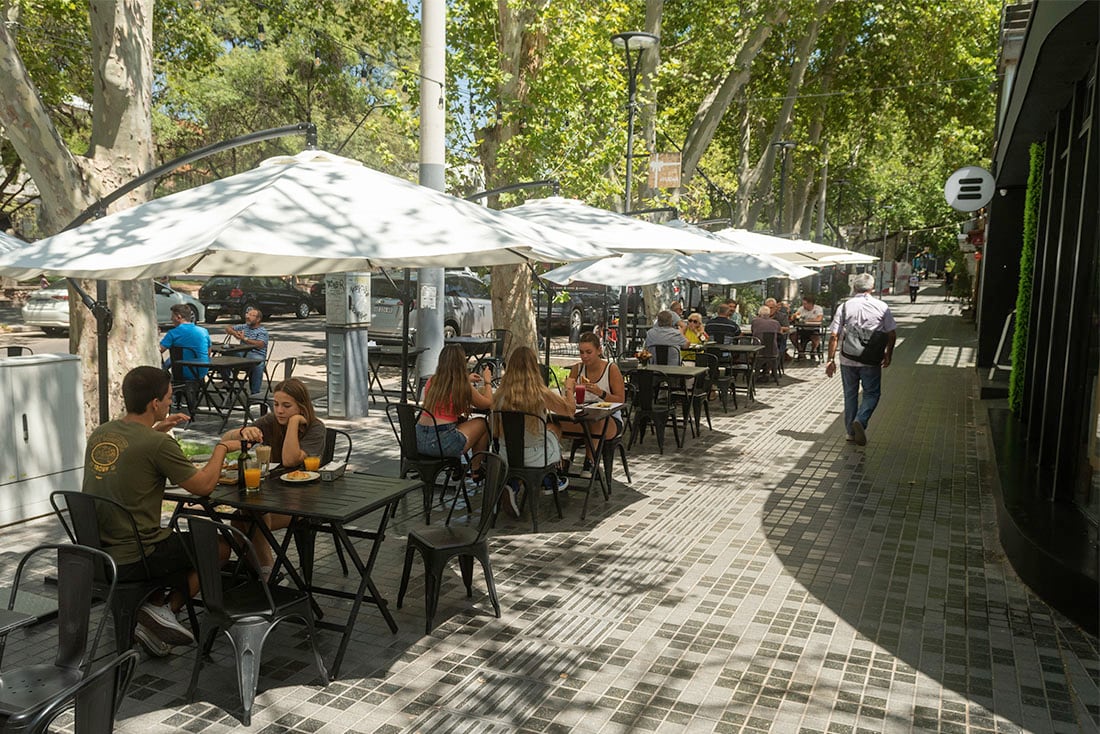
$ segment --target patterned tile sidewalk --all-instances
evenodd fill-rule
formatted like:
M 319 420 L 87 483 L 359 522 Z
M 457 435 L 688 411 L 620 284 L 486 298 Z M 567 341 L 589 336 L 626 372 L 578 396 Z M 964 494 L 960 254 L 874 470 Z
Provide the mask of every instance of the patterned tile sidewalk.
M 393 609 L 401 631 L 392 636 L 375 610 L 364 608 L 340 680 L 320 688 L 299 629 L 277 631 L 265 656 L 252 730 L 268 732 L 667 732 L 1074 732 L 1100 729 L 1098 642 L 1039 601 L 1014 576 L 1000 552 L 990 489 L 984 422 L 973 368 L 973 327 L 930 288 L 915 305 L 888 297 L 899 320 L 900 343 L 864 448 L 844 442 L 839 379 L 827 380 L 819 366 L 792 362 L 780 387 L 762 386 L 756 402 L 724 415 L 714 402 L 713 429 L 660 457 L 651 438 L 630 453 L 633 485 L 616 484 L 610 503 L 594 500 L 586 522 L 579 521 L 580 497 L 570 497 L 561 522 L 544 509 L 542 532 L 534 535 L 523 521 L 502 520 L 491 546 L 503 617 L 493 619 L 479 570 L 472 601 L 463 595 L 456 568 L 446 577 L 434 632 L 424 637 L 422 568 L 418 560 L 404 610 Z M 120 732 L 220 732 L 238 729 L 239 705 L 225 640 L 205 666 L 196 703 L 182 701 L 194 650 L 189 647 L 164 660 L 143 660 L 118 724 Z M 352 424 L 359 466 L 392 472 L 395 455 L 390 429 L 379 416 Z M 374 577 L 393 603 L 413 508 L 403 508 L 384 545 Z M 19 551 L 57 534 L 53 520 L 5 529 L 0 578 L 9 578 Z M 53 641 L 48 624 L 10 639 L 4 664 L 47 656 Z M 319 560 L 319 573 L 337 584 L 342 577 L 329 553 Z M 331 660 L 337 641 L 322 634 L 322 652 Z

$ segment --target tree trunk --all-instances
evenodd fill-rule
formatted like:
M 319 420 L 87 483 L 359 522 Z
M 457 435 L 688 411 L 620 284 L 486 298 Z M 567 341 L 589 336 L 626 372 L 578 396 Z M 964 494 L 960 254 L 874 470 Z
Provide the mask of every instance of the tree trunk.
M 656 129 L 657 100 L 653 90 L 653 84 L 660 61 L 660 43 L 653 48 L 641 54 L 639 77 L 639 88 L 641 100 L 639 119 L 644 145 L 644 152 L 652 156 L 659 150 Z M 646 0 L 646 9 L 644 31 L 660 37 L 663 8 L 663 0 Z M 647 163 L 642 185 L 638 187 L 639 194 L 638 202 L 654 198 L 660 191 L 649 186 L 649 165 L 653 158 L 645 158 Z M 645 204 L 638 203 L 634 208 L 645 208 Z
M 750 78 L 752 62 L 761 50 L 776 26 L 785 22 L 789 15 L 789 2 L 770 2 L 766 11 L 755 15 L 759 20 L 740 35 L 745 39 L 728 59 L 726 75 L 717 81 L 698 107 L 685 139 L 683 150 L 681 187 L 687 186 L 694 174 L 697 166 L 713 138 L 716 131 L 730 104 Z
M 99 197 L 151 167 L 153 156 L 151 125 L 152 63 L 152 0 L 105 0 L 89 3 L 94 79 L 91 147 L 85 156 L 75 156 L 63 143 L 25 69 L 6 26 L 0 29 L 0 121 L 41 194 L 40 220 L 45 231 L 57 232 Z M 120 406 L 120 377 L 136 365 L 159 364 L 151 282 L 147 281 L 112 282 L 107 298 L 115 319 L 110 341 L 110 376 L 112 413 Z M 98 361 L 94 321 L 78 300 L 70 300 L 71 350 L 79 354 L 83 371 L 86 425 L 89 430 L 98 423 Z M 145 199 L 147 190 L 136 192 L 115 208 L 124 208 Z M 94 294 L 94 283 L 86 282 L 85 289 Z
M 507 176 L 498 166 L 498 150 L 520 132 L 520 119 L 528 97 L 529 79 L 539 73 L 542 63 L 541 51 L 546 38 L 534 28 L 539 12 L 547 6 L 549 0 L 538 0 L 523 8 L 512 7 L 508 0 L 497 0 L 500 60 L 504 79 L 497 98 L 515 104 L 515 110 L 502 109 L 496 120 L 481 131 L 479 153 L 488 189 L 505 185 Z M 520 346 L 528 346 L 537 350 L 537 335 L 544 324 L 535 324 L 534 304 L 531 298 L 532 275 L 527 265 L 504 265 L 493 267 L 490 287 L 493 310 L 494 328 L 510 330 L 511 338 L 506 345 L 509 352 Z

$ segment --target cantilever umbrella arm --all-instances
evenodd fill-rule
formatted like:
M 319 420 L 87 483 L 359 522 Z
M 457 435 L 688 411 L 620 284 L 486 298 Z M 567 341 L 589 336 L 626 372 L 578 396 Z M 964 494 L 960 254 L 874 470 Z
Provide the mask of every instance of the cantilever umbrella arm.
M 316 148 L 317 138 L 316 126 L 311 123 L 298 123 L 293 125 L 260 131 L 206 146 L 153 169 L 123 185 L 101 198 L 78 215 L 63 231 L 73 229 L 93 219 L 103 216 L 110 205 L 128 193 L 182 166 L 220 152 L 252 143 L 297 134 L 306 134 L 308 148 Z M 107 284 L 105 280 L 97 280 L 96 298 L 92 298 L 73 277 L 66 279 L 80 297 L 83 304 L 92 312 L 97 324 L 97 340 L 99 415 L 101 423 L 110 419 L 108 365 L 108 336 L 113 326 L 113 315 L 107 303 Z

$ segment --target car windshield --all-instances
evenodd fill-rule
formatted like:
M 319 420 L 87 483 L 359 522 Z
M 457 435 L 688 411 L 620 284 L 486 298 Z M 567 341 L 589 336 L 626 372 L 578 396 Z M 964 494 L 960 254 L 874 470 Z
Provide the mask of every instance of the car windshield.
M 207 280 L 206 284 L 213 287 L 220 286 L 230 286 L 234 284 L 235 278 L 227 276 L 214 276 Z

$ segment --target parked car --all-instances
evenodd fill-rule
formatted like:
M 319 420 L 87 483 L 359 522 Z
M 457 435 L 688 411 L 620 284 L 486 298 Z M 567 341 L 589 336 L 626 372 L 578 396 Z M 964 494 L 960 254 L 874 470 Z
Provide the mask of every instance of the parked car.
M 265 316 L 292 313 L 298 318 L 307 318 L 312 308 L 310 294 L 299 289 L 283 278 L 271 276 L 238 276 L 218 275 L 208 279 L 199 292 L 199 299 L 206 308 L 205 323 L 214 323 L 220 315 L 243 320 L 244 312 L 251 307 L 258 307 Z
M 467 336 L 484 334 L 493 329 L 492 306 L 488 287 L 471 271 L 447 271 L 445 275 L 445 291 L 442 298 L 444 305 L 444 336 Z M 404 281 L 391 275 L 392 283 L 383 274 L 375 274 L 371 280 L 371 302 L 372 318 L 369 330 L 372 339 L 380 343 L 400 343 L 402 332 Z M 410 332 L 415 339 L 416 321 L 415 298 L 417 294 L 414 292 L 413 310 L 410 314 Z
M 606 288 L 602 286 L 574 283 L 564 287 L 554 286 L 555 298 L 551 305 L 551 328 L 556 329 L 564 328 L 572 334 L 578 334 L 603 322 L 605 306 L 609 320 L 618 313 L 619 299 L 618 288 Z M 545 329 L 547 292 L 544 288 L 537 286 L 532 294 L 536 307 L 537 323 L 539 330 Z
M 47 288 L 32 292 L 22 310 L 24 324 L 41 328 L 48 335 L 61 335 L 69 330 L 69 296 L 67 282 L 62 280 Z M 176 304 L 185 304 L 190 308 L 196 321 L 202 320 L 205 315 L 205 308 L 200 301 L 185 293 L 176 290 L 165 284 L 154 281 L 154 301 L 157 323 L 163 325 L 171 325 L 171 307 Z

